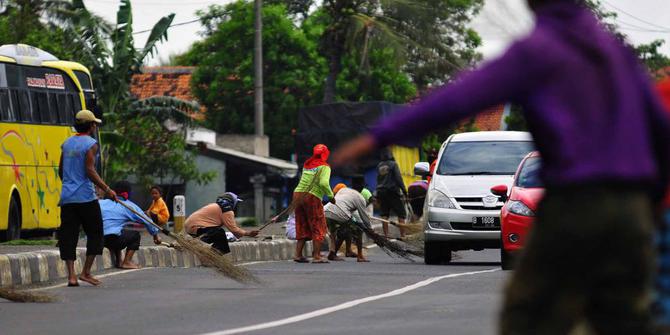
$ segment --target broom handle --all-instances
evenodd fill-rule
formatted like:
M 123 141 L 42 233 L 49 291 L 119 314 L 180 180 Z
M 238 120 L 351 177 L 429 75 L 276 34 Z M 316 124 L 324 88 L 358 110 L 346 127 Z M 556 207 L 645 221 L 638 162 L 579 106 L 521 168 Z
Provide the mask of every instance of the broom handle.
M 376 217 L 370 217 L 374 220 L 378 220 L 377 221 L 385 223 L 389 223 L 395 226 L 397 226 L 400 224 L 393 221 L 388 220 Z
M 136 211 L 132 208 L 124 203 L 118 200 L 115 201 L 120 204 L 127 209 L 137 216 L 141 218 L 142 220 L 156 228 L 165 234 L 165 235 L 170 236 L 170 232 L 167 228 L 163 228 L 159 226 L 152 221 L 147 219 L 144 215 Z
M 306 194 L 310 192 L 314 186 L 321 174 L 322 170 L 321 169 L 315 173 L 314 178 L 312 182 L 307 189 L 300 198 L 291 202 L 291 204 L 281 212 L 274 217 L 278 218 L 290 212 L 290 209 L 295 209 L 296 206 L 297 208 L 297 203 L 295 207 L 293 202 L 298 202 L 302 201 Z M 259 232 L 266 228 L 268 226 L 275 222 L 271 220 L 258 229 Z

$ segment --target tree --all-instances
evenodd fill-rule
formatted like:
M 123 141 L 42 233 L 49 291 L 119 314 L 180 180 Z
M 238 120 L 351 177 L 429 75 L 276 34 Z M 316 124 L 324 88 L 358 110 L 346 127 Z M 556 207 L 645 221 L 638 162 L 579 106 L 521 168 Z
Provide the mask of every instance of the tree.
M 416 89 L 409 75 L 401 68 L 402 62 L 392 48 L 376 48 L 368 51 L 366 56 L 362 58 L 359 54 L 351 51 L 344 54 L 342 61 L 343 67 L 337 82 L 337 92 L 335 100 L 342 101 L 387 101 L 397 103 L 405 103 L 416 96 Z M 329 24 L 330 19 L 323 10 L 318 10 L 310 14 L 309 18 L 304 21 L 301 28 L 309 39 L 318 43 Z M 321 62 L 325 63 L 327 61 L 321 57 Z
M 666 55 L 662 54 L 659 49 L 665 42 L 664 40 L 656 40 L 648 44 L 642 44 L 635 47 L 635 51 L 640 59 L 647 67 L 652 74 L 657 74 L 661 70 L 665 68 L 670 67 L 670 58 Z
M 0 15 L 0 45 L 7 44 L 19 44 L 19 43 L 31 45 L 47 51 L 60 59 L 76 59 L 75 51 L 70 46 L 68 37 L 64 32 L 62 28 L 51 22 L 45 20 L 41 20 L 43 13 L 54 8 L 48 6 L 42 1 L 15 0 L 7 2 L 5 10 Z
M 379 48 L 387 48 L 396 52 L 395 58 L 409 60 L 407 70 L 419 86 L 423 87 L 435 82 L 444 82 L 454 73 L 472 64 L 480 58 L 474 50 L 481 42 L 477 34 L 465 26 L 483 4 L 483 0 L 455 0 L 451 1 L 425 0 L 410 1 L 400 0 L 373 1 L 351 0 L 324 0 L 322 7 L 329 18 L 329 23 L 321 39 L 321 53 L 328 61 L 328 71 L 324 91 L 324 103 L 333 102 L 337 94 L 337 81 L 343 69 L 343 59 L 347 53 L 358 54 L 363 65 L 372 50 Z M 399 66 L 405 64 L 400 61 Z
M 192 78 L 193 93 L 207 109 L 207 124 L 217 131 L 223 133 L 253 133 L 254 106 L 253 101 L 253 18 L 253 4 L 242 0 L 225 6 L 212 6 L 205 12 L 198 12 L 204 27 L 204 39 L 195 43 L 189 51 L 178 59 L 180 64 L 197 66 Z M 317 102 L 324 70 L 324 64 L 317 54 L 316 43 L 309 40 L 288 16 L 286 9 L 283 5 L 268 5 L 263 8 L 264 71 L 265 83 L 264 91 L 266 111 L 264 115 L 267 135 L 271 138 L 270 149 L 274 156 L 288 158 L 293 152 L 293 138 L 291 132 L 297 125 L 297 112 L 300 107 Z
M 66 33 L 72 37 L 72 41 L 84 63 L 90 67 L 94 84 L 99 97 L 98 104 L 106 118 L 114 122 L 118 112 L 126 108 L 129 100 L 129 87 L 131 78 L 134 73 L 138 73 L 145 58 L 155 52 L 156 45 L 167 38 L 167 31 L 173 20 L 175 14 L 171 14 L 160 19 L 153 27 L 143 48 L 136 49 L 134 43 L 132 22 L 132 9 L 130 0 L 121 0 L 117 15 L 117 22 L 113 27 L 102 19 L 88 11 L 82 0 L 74 0 L 65 8 L 58 12 L 58 18 L 63 25 Z
M 124 121 L 116 124 L 115 128 L 102 132 L 102 142 L 106 144 L 103 151 L 104 178 L 108 180 L 121 180 L 126 179 L 130 176 L 136 176 L 140 184 L 148 187 L 157 181 L 162 184 L 173 184 L 193 180 L 199 183 L 209 182 L 214 177 L 215 172 L 200 173 L 194 162 L 194 152 L 188 148 L 184 140 L 186 128 L 194 122 L 185 113 L 196 111 L 200 108 L 197 103 L 187 102 L 171 97 L 154 97 L 146 99 L 134 101 L 129 104 L 127 109 L 120 110 L 118 117 Z M 169 122 L 175 122 L 179 125 L 170 129 L 165 125 Z

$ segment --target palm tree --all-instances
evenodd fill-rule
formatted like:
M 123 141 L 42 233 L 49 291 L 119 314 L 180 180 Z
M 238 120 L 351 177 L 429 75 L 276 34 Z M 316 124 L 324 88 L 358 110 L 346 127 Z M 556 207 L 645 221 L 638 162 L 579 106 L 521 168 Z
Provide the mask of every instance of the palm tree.
M 366 70 L 370 51 L 375 48 L 389 48 L 396 54 L 397 66 L 407 65 L 407 61 L 412 61 L 416 67 L 424 67 L 433 62 L 439 64 L 442 77 L 446 77 L 466 67 L 473 65 L 480 58 L 476 52 L 467 53 L 466 50 L 474 50 L 478 42 L 478 37 L 474 31 L 467 29 L 466 25 L 483 4 L 482 0 L 459 1 L 439 0 L 324 0 L 323 9 L 330 19 L 321 41 L 321 50 L 328 62 L 328 74 L 325 85 L 323 103 L 329 103 L 335 101 L 337 79 L 342 70 L 342 59 L 348 53 L 352 53 L 361 59 L 359 69 Z M 424 78 L 414 78 L 417 84 L 426 84 Z M 438 75 L 427 80 L 440 79 Z

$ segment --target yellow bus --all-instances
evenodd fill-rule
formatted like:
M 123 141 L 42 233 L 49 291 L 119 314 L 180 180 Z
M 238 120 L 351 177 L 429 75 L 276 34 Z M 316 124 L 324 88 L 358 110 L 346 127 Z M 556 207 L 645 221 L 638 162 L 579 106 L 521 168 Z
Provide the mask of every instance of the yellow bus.
M 95 105 L 95 97 L 89 70 L 79 63 L 60 60 L 47 52 L 28 45 L 18 44 L 0 46 L 0 240 L 18 239 L 23 234 L 43 233 L 55 230 L 60 224 L 60 210 L 58 206 L 60 196 L 61 182 L 58 176 L 58 165 L 61 152 L 60 146 L 65 139 L 74 134 L 73 124 L 75 112 Z

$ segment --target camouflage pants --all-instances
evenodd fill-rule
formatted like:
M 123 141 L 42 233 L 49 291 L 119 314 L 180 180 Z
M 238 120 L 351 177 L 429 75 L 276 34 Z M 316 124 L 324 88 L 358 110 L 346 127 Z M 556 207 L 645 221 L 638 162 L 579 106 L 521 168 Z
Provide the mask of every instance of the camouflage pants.
M 504 335 L 529 334 L 569 334 L 576 326 L 585 324 L 596 334 L 631 334 L 640 335 L 653 334 L 650 310 L 651 299 L 650 295 L 654 262 L 654 255 L 652 243 L 653 217 L 650 200 L 644 193 L 621 188 L 599 187 L 581 187 L 556 190 L 549 189 L 538 211 L 535 223 L 517 269 L 513 274 L 506 289 L 501 321 L 500 333 Z

